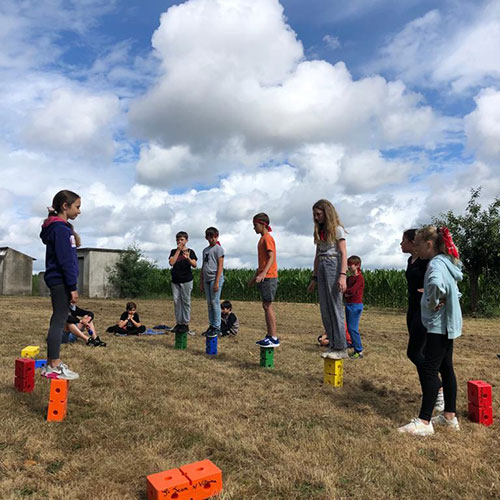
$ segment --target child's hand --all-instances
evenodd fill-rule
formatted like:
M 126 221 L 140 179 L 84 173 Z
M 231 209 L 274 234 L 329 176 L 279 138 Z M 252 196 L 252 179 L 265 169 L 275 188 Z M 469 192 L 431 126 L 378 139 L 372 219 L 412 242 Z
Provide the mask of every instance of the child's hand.
M 184 248 L 183 247 L 182 252 L 184 256 L 184 257 L 189 258 L 189 253 L 190 253 L 188 248 Z
M 219 290 L 219 283 L 216 281 L 215 280 L 213 287 L 213 291 L 216 292 Z
M 316 281 L 312 280 L 311 280 L 307 288 L 307 292 L 312 293 L 313 293 L 316 287 Z
M 71 291 L 70 303 L 72 304 L 76 304 L 78 301 L 78 293 L 75 289 L 75 291 Z
M 247 284 L 248 287 L 250 287 L 254 286 L 256 282 L 256 278 L 254 276 Z
M 444 298 L 441 298 L 438 304 L 435 308 L 434 310 L 437 311 L 439 310 L 445 305 L 446 301 L 446 297 L 442 297 Z
M 258 274 L 255 278 L 255 282 L 257 283 L 261 283 L 265 278 L 265 274 L 263 273 Z
M 346 276 L 342 274 L 339 276 L 338 283 L 338 288 L 341 293 L 344 293 L 347 287 L 346 284 Z

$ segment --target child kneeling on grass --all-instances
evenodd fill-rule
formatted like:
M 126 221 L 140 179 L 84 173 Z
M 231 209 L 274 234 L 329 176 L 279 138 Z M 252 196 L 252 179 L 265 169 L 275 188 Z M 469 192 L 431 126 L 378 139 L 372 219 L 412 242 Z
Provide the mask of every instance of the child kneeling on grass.
M 237 335 L 239 327 L 239 322 L 237 317 L 232 311 L 232 305 L 230 301 L 223 301 L 221 304 L 221 336 L 233 336 Z
M 146 327 L 141 324 L 139 316 L 137 312 L 137 305 L 133 302 L 128 302 L 126 305 L 126 311 L 121 315 L 120 319 L 117 324 L 112 326 L 107 329 L 107 332 L 114 333 L 118 336 L 129 335 L 136 335 L 144 333 L 146 331 Z
M 63 333 L 62 343 L 74 342 L 79 338 L 85 341 L 86 345 L 96 347 L 105 347 L 106 343 L 101 340 L 97 334 L 93 321 L 94 319 L 94 313 L 83 309 L 73 304 L 70 307 L 70 313 L 66 321 Z

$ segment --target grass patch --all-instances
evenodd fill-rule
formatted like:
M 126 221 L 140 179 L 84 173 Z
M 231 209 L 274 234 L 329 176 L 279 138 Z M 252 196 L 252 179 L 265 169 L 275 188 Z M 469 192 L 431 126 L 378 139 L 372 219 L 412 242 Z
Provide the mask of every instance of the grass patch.
M 206 357 L 203 337 L 189 337 L 187 351 L 174 350 L 172 335 L 119 338 L 102 333 L 122 313 L 125 301 L 81 299 L 81 305 L 95 311 L 98 333 L 109 343 L 107 348 L 91 348 L 80 344 L 63 346 L 62 357 L 82 378 L 70 384 L 68 414 L 62 423 L 45 422 L 50 383 L 37 376 L 35 390 L 30 394 L 17 393 L 13 386 L 14 360 L 25 345 L 43 345 L 51 310 L 49 298 L 3 298 L 3 324 L 10 327 L 0 338 L 2 384 L 0 388 L 0 488 L 2 499 L 145 499 L 146 475 L 210 457 L 224 472 L 224 489 L 219 500 L 300 500 L 445 498 L 498 499 L 500 452 L 498 446 L 498 423 L 489 428 L 467 422 L 466 381 L 483 378 L 493 384 L 495 417 L 499 407 L 500 361 L 496 358 L 500 320 L 466 318 L 464 336 L 455 343 L 455 362 L 459 387 L 457 411 L 463 431 L 454 434 L 439 429 L 434 437 L 422 439 L 397 434 L 396 429 L 418 413 L 420 390 L 414 366 L 405 357 L 407 337 L 404 313 L 366 308 L 361 322 L 366 358 L 345 364 L 344 388 L 323 387 L 321 351 L 314 343 L 321 327 L 318 305 L 276 303 L 281 346 L 275 354 L 275 370 L 260 369 L 256 341 L 266 329 L 260 303 L 234 301 L 234 309 L 240 319 L 241 333 L 237 338 L 219 339 L 219 355 L 214 359 Z M 173 322 L 173 304 L 166 300 L 138 300 L 138 310 L 146 326 Z M 206 327 L 206 302 L 194 299 L 192 328 L 199 332 Z

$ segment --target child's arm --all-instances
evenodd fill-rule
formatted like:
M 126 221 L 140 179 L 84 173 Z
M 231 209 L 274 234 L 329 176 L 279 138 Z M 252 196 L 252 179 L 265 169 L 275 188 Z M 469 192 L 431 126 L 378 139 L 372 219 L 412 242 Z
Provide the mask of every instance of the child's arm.
M 117 326 L 121 328 L 125 328 L 127 324 L 128 320 L 128 313 L 123 313 L 119 321 L 117 322 Z M 125 319 L 121 319 L 121 318 L 125 315 Z
M 130 317 L 130 320 L 134 326 L 135 327 L 137 328 L 141 326 L 142 325 L 140 321 L 139 316 L 137 313 L 133 313 L 135 314 Z M 137 317 L 137 321 L 136 322 L 135 317 Z
M 337 243 L 339 251 L 341 255 L 341 259 L 340 272 L 338 282 L 338 287 L 341 293 L 344 293 L 346 289 L 346 282 L 347 260 L 347 254 L 346 239 L 340 239 Z
M 313 267 L 313 271 L 311 279 L 309 284 L 307 288 L 307 291 L 311 293 L 313 292 L 316 286 L 317 279 L 318 263 L 318 247 L 316 247 L 316 249 Z
M 191 266 L 191 267 L 196 268 L 197 266 L 197 260 L 195 254 L 193 258 L 191 258 L 191 250 L 189 249 L 185 249 L 184 251 L 184 255 L 186 259 L 187 259 Z
M 363 287 L 364 287 L 364 280 L 362 274 L 359 274 L 356 280 L 352 280 L 352 283 L 350 280 L 350 285 L 345 287 L 347 288 L 346 289 L 344 293 L 345 297 L 350 297 L 354 295 Z
M 274 262 L 275 258 L 274 253 L 271 249 L 267 251 L 268 256 L 268 260 L 266 265 L 261 273 L 255 275 L 255 282 L 259 283 L 263 281 L 266 277 L 267 273 Z
M 172 266 L 176 263 L 179 256 L 181 252 L 181 248 L 178 246 L 174 253 L 169 259 L 169 265 Z
M 213 289 L 214 292 L 217 292 L 219 288 L 219 281 L 223 271 L 223 266 L 224 256 L 222 256 L 218 258 L 217 265 L 217 271 Z

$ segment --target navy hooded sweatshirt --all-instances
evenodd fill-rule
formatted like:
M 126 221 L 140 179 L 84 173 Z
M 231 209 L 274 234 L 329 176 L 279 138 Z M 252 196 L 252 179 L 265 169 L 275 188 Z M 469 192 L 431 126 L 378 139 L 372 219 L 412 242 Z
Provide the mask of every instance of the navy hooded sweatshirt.
M 78 261 L 75 237 L 72 229 L 66 221 L 56 216 L 50 216 L 43 223 L 40 237 L 46 246 L 46 267 L 44 279 L 49 288 L 62 284 L 66 285 L 70 292 L 77 290 L 78 269 Z

